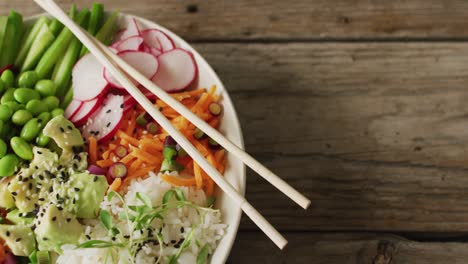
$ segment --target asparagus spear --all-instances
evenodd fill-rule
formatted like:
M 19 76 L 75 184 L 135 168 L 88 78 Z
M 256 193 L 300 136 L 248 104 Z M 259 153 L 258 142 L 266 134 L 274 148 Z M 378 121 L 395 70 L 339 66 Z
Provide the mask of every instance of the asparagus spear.
M 36 67 L 36 71 L 40 79 L 47 77 L 53 69 L 54 65 L 58 62 L 61 57 L 63 57 L 68 45 L 73 38 L 73 34 L 68 28 L 64 28 L 62 31 L 49 48 L 43 56 Z M 79 12 L 76 19 L 78 24 L 82 24 L 84 20 L 85 21 L 89 14 L 89 10 L 86 9 Z
M 96 38 L 104 44 L 107 45 L 111 44 L 113 36 L 114 36 L 116 29 L 117 31 L 117 26 L 118 12 L 113 12 L 111 16 L 110 16 L 102 27 L 96 35 Z
M 102 23 L 103 18 L 104 14 L 104 7 L 102 4 L 98 3 L 93 3 L 92 5 L 89 24 L 88 25 L 88 32 L 92 35 L 94 36 L 97 32 Z M 83 46 L 80 53 L 80 57 L 84 56 L 88 51 L 86 47 L 84 46 Z
M 0 60 L 0 66 L 4 66 L 8 64 L 13 64 L 16 56 L 19 49 L 23 31 L 23 23 L 22 16 L 18 13 L 12 9 L 8 17 L 7 28 L 4 38 Z
M 1 17 L 0 18 L 0 50 L 3 50 L 3 44 L 5 41 L 5 36 L 7 28 L 8 21 L 8 17 L 3 16 Z
M 40 29 L 29 50 L 22 64 L 21 71 L 22 72 L 33 69 L 42 56 L 49 46 L 54 41 L 55 37 L 49 28 L 47 24 L 43 24 Z
M 40 17 L 34 24 L 31 29 L 28 35 L 22 43 L 23 43 L 21 47 L 18 55 L 14 64 L 16 68 L 20 69 L 21 68 L 32 45 L 43 25 L 48 25 L 50 20 L 46 17 Z
M 63 27 L 63 26 L 58 20 L 54 18 L 50 24 L 50 31 L 55 35 L 53 36 L 58 36 L 58 34 L 62 31 Z

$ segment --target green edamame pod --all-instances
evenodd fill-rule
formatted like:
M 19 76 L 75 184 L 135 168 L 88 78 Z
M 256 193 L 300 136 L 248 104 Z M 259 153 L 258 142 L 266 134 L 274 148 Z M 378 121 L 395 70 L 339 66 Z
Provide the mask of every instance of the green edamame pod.
M 42 100 L 43 104 L 47 105 L 48 111 L 51 111 L 56 108 L 59 107 L 60 102 L 58 98 L 54 96 L 48 96 Z
M 34 88 L 39 92 L 41 96 L 45 97 L 48 96 L 52 96 L 56 94 L 56 84 L 51 80 L 44 79 L 37 82 Z
M 7 102 L 3 103 L 3 105 L 6 105 L 11 108 L 12 111 L 15 112 L 20 109 L 24 109 L 24 105 L 21 104 L 17 104 L 19 103 L 12 101 Z
M 39 93 L 35 90 L 27 88 L 16 88 L 13 94 L 15 99 L 17 102 L 25 104 L 31 100 L 36 99 L 40 99 L 40 97 Z
M 1 78 L 0 80 L 0 94 L 1 94 L 7 89 L 5 84 Z
M 13 88 L 8 88 L 1 98 L 0 101 L 1 104 L 3 104 L 7 102 L 15 102 L 14 93 L 15 89 Z
M 46 147 L 50 141 L 51 140 L 50 137 L 44 135 L 42 131 L 41 131 L 37 138 L 36 139 L 36 144 L 40 147 Z
M 0 139 L 0 158 L 2 158 L 6 155 L 7 151 L 7 146 L 4 140 Z
M 52 118 L 53 118 L 60 115 L 64 115 L 64 110 L 60 108 L 57 108 L 51 111 Z
M 33 156 L 33 152 L 31 147 L 28 142 L 27 142 L 22 138 L 18 137 L 15 137 L 11 138 L 10 143 L 11 148 L 16 155 L 25 160 L 32 160 Z
M 9 106 L 5 105 L 0 105 L 0 120 L 4 121 L 8 121 L 11 117 L 13 113 L 13 112 Z
M 21 138 L 22 138 L 27 141 L 30 141 L 37 137 L 42 128 L 41 127 L 42 123 L 38 121 L 38 118 L 32 118 L 24 125 L 20 133 Z
M 48 111 L 48 108 L 41 100 L 35 99 L 31 100 L 26 104 L 26 110 L 30 112 L 35 116 L 36 116 L 44 112 Z
M 14 84 L 14 79 L 15 79 L 14 75 L 12 71 L 8 69 L 9 70 L 5 70 L 2 74 L 1 77 L 0 77 L 7 87 L 8 88 L 12 87 Z
M 41 129 L 45 127 L 48 122 L 49 122 L 51 118 L 51 114 L 48 112 L 44 112 L 40 114 L 37 117 L 38 121 L 40 124 Z
M 38 80 L 38 76 L 36 72 L 34 71 L 28 71 L 21 73 L 19 77 L 18 78 L 18 86 L 26 88 L 33 88 L 36 83 Z
M 19 158 L 14 154 L 8 154 L 1 158 L 0 161 L 0 177 L 4 177 L 13 175 L 16 170 L 17 165 L 18 167 L 19 162 Z
M 28 111 L 23 109 L 19 109 L 13 114 L 11 119 L 14 124 L 21 126 L 27 123 L 29 120 L 33 118 L 32 114 Z

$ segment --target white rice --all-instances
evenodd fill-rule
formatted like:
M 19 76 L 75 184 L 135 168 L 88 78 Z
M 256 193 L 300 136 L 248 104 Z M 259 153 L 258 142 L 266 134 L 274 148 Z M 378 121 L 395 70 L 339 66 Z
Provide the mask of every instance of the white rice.
M 174 246 L 179 240 L 187 238 L 194 225 L 193 240 L 180 256 L 178 260 L 178 264 L 189 264 L 196 263 L 196 259 L 202 247 L 208 245 L 212 254 L 217 243 L 225 233 L 226 225 L 221 222 L 221 212 L 213 210 L 204 212 L 204 218 L 200 217 L 196 209 L 187 207 L 168 209 L 163 221 L 157 219 L 151 224 L 155 228 L 160 229 L 165 245 L 161 254 L 159 245 L 149 244 L 143 245 L 137 254 L 134 263 L 141 264 L 155 263 L 157 258 L 161 255 L 160 263 L 168 263 L 170 257 L 180 250 Z M 131 263 L 128 258 L 128 250 L 115 248 L 111 250 L 107 248 L 100 249 L 92 248 L 76 249 L 75 246 L 66 245 L 62 246 L 63 254 L 58 258 L 57 263 L 67 264 L 90 263 Z M 142 205 L 136 197 L 137 192 L 144 193 L 151 199 L 153 206 L 161 205 L 164 194 L 173 187 L 160 179 L 158 175 L 150 173 L 148 178 L 135 180 L 130 185 L 124 198 L 127 205 Z M 107 196 L 101 204 L 101 208 L 107 210 L 113 214 L 113 222 L 124 235 L 129 235 L 127 221 L 118 219 L 118 214 L 123 211 L 122 204 L 116 196 L 108 203 Z M 112 241 L 99 220 L 85 220 L 86 230 L 80 242 L 86 242 L 89 238 L 99 240 Z M 185 193 L 186 199 L 200 206 L 206 206 L 206 197 L 204 191 L 191 187 L 178 187 Z M 133 234 L 133 240 L 145 235 L 136 230 Z

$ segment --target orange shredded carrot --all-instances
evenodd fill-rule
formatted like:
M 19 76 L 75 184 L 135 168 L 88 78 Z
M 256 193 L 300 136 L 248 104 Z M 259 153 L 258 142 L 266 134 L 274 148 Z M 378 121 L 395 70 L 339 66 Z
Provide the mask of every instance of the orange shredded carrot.
M 219 118 L 216 118 L 212 119 L 209 123 L 210 126 L 214 128 L 217 128 L 218 127 L 220 123 L 220 119 Z
M 191 141 L 194 146 L 199 150 L 202 155 L 207 156 L 209 153 L 208 149 L 201 143 L 200 142 L 196 140 L 193 140 Z
M 126 133 L 121 130 L 118 130 L 116 134 L 117 136 L 123 140 L 125 140 L 132 145 L 137 146 L 139 141 L 133 137 L 132 137 Z
M 137 161 L 133 162 L 129 168 L 129 171 L 132 173 L 136 171 L 140 168 L 143 163 L 143 161 L 141 160 L 135 160 Z
M 126 179 L 124 180 L 134 179 L 142 177 L 148 174 L 149 172 L 154 170 L 156 168 L 154 167 L 148 167 L 144 168 L 141 168 L 135 171 L 130 174 L 128 174 Z
M 135 158 L 132 154 L 128 154 L 130 155 L 127 155 L 119 161 L 127 165 L 128 167 L 129 165 L 129 163 Z
M 174 176 L 173 176 L 166 174 L 162 174 L 161 177 L 163 180 L 173 185 L 178 186 L 194 186 L 196 185 L 196 181 L 195 178 L 185 178 Z
M 133 130 L 135 129 L 136 125 L 136 111 L 131 111 L 129 116 L 128 119 L 128 125 L 125 131 L 126 133 L 126 134 L 130 135 L 133 134 Z
M 118 179 L 115 179 L 109 187 L 109 189 L 113 191 L 118 192 L 120 187 L 122 184 L 122 179 L 120 178 L 116 178 Z
M 135 148 L 134 147 L 131 153 L 132 153 L 132 155 L 139 159 L 148 163 L 154 165 L 162 163 L 162 156 L 154 155 L 151 154 L 143 150 Z
M 201 189 L 203 185 L 203 181 L 201 168 L 199 166 L 196 162 L 193 162 L 193 168 L 196 184 L 197 189 Z
M 215 185 L 213 180 L 209 177 L 208 177 L 206 181 L 206 195 L 209 196 L 213 196 L 214 190 L 214 185 Z
M 96 161 L 96 163 L 99 167 L 106 168 L 110 167 L 114 162 L 110 159 L 105 159 L 107 160 L 102 160 Z
M 183 92 L 171 94 L 174 98 L 180 101 L 187 98 L 198 96 L 206 92 L 206 89 L 202 88 L 203 89 L 198 89 L 190 91 Z
M 97 141 L 95 137 L 90 137 L 88 138 L 89 144 L 89 155 L 90 163 L 94 165 L 97 160 L 98 154 L 97 145 Z

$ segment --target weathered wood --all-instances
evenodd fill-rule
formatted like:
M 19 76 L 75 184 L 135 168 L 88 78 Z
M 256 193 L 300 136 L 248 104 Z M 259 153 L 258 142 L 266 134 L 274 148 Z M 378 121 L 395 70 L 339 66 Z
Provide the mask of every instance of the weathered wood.
M 357 264 L 379 264 L 402 263 L 422 264 L 431 263 L 465 263 L 468 256 L 468 243 L 426 243 L 411 241 L 396 236 L 380 234 L 361 234 L 357 233 L 345 234 L 285 233 L 286 237 L 290 239 L 291 243 L 284 251 L 277 250 L 273 244 L 269 242 L 267 238 L 261 238 L 257 232 L 240 232 L 228 263 L 277 263 L 320 264 L 338 263 Z
M 169 0 L 135 0 L 130 5 L 128 0 L 101 0 L 107 7 L 138 15 L 159 22 L 191 41 L 200 40 L 285 39 L 307 40 L 312 39 L 339 38 L 459 38 L 467 36 L 466 29 L 468 25 L 468 2 L 463 0 L 449 0 L 445 1 L 429 0 L 393 1 L 343 0 L 339 1 L 319 0 L 301 0 L 279 1 L 249 0 L 224 1 L 212 0 L 177 1 Z M 14 1 L 0 1 L 0 7 L 1 13 L 6 13 L 8 9 L 15 8 L 27 14 L 37 13 L 41 10 L 29 0 L 16 0 Z M 80 6 L 89 6 L 93 0 L 75 1 Z M 64 6 L 69 6 L 72 0 L 58 0 Z
M 468 98 L 468 47 L 463 44 L 444 43 L 332 44 L 311 44 L 297 43 L 288 45 L 266 44 L 236 45 L 200 44 L 196 46 L 218 72 L 231 92 L 243 125 L 248 150 L 313 200 L 313 205 L 310 211 L 304 212 L 253 173 L 249 173 L 247 198 L 276 226 L 284 230 L 381 230 L 404 231 L 468 231 L 468 123 L 465 119 L 468 109 L 465 98 Z M 243 229 L 256 228 L 246 219 Z

